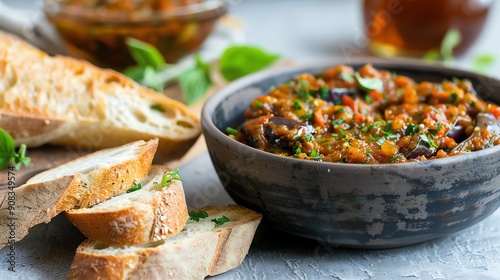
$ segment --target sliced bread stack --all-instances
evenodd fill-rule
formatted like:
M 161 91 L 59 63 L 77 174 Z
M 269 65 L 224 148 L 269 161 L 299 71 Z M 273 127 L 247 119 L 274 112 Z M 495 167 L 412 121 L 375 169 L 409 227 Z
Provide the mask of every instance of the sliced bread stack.
M 16 240 L 9 238 L 7 226 L 0 226 L 1 246 L 12 244 L 28 234 L 28 229 L 37 224 L 50 221 L 53 217 L 62 212 L 88 239 L 79 246 L 68 275 L 70 279 L 202 279 L 209 275 L 217 275 L 239 266 L 247 254 L 257 227 L 261 220 L 261 214 L 240 206 L 232 205 L 220 208 L 208 207 L 196 211 L 197 215 L 192 219 L 188 218 L 188 211 L 182 183 L 177 170 L 170 170 L 164 166 L 151 165 L 158 142 L 157 138 L 149 141 L 139 141 L 121 146 L 92 153 L 34 176 L 26 184 L 15 189 L 16 203 L 15 219 L 16 227 Z M 11 219 L 8 202 L 5 198 L 0 207 L 0 224 L 7 225 Z
M 210 207 L 202 208 L 209 216 L 198 221 L 188 220 L 181 232 L 168 238 L 135 246 L 123 246 L 111 245 L 92 240 L 86 240 L 78 247 L 68 275 L 68 279 L 203 279 L 207 276 L 218 275 L 239 266 L 247 254 L 255 232 L 261 220 L 260 214 L 240 206 L 230 205 L 222 208 Z M 227 217 L 230 221 L 218 226 L 214 221 L 222 217 Z
M 28 234 L 28 230 L 36 224 L 47 223 L 59 213 L 76 208 L 87 208 L 106 200 L 127 190 L 136 181 L 144 177 L 148 172 L 158 145 L 158 139 L 147 141 L 137 141 L 118 147 L 98 151 L 41 173 L 33 177 L 25 184 L 14 189 L 14 194 L 9 196 L 15 196 L 15 207 L 11 208 L 6 197 L 0 205 L 0 225 L 6 225 L 14 220 L 16 228 L 15 235 L 11 235 L 7 226 L 0 226 L 0 248 L 18 241 Z

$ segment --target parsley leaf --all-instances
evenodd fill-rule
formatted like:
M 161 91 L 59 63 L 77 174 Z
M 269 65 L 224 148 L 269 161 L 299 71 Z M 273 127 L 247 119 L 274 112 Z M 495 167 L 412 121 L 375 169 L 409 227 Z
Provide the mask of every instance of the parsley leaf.
M 220 60 L 221 73 L 227 81 L 232 81 L 244 76 L 258 71 L 267 67 L 277 60 L 279 56 L 274 54 L 270 54 L 257 47 L 251 46 L 233 46 L 228 48 L 224 51 Z
M 215 218 L 210 221 L 214 222 L 217 225 L 223 225 L 225 223 L 230 221 L 230 220 L 227 216 L 223 215 L 223 216 L 219 218 Z
M 191 220 L 198 222 L 202 219 L 207 218 L 209 216 L 207 212 L 205 211 L 199 211 L 193 210 L 195 211 L 189 211 L 188 213 L 190 221 Z
M 405 131 L 405 135 L 414 135 L 418 133 L 419 131 L 419 129 L 418 125 L 417 125 L 410 123 L 407 127 Z
M 429 145 L 430 147 L 439 148 L 435 142 L 434 144 L 434 141 L 430 139 L 427 135 L 423 134 L 419 135 L 420 139 Z
M 25 166 L 29 166 L 30 162 L 31 162 L 30 158 L 25 156 L 26 150 L 26 144 L 21 144 L 17 153 L 15 150 L 15 143 L 11 135 L 3 129 L 0 128 L 0 169 L 4 169 L 11 163 L 14 165 L 16 170 L 19 170 L 22 163 Z

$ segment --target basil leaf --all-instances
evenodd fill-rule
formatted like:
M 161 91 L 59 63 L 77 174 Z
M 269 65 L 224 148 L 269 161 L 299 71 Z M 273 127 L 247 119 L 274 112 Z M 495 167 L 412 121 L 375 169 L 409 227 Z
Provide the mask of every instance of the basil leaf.
M 453 49 L 457 47 L 460 43 L 462 39 L 462 37 L 459 30 L 455 28 L 450 28 L 445 35 L 441 44 L 441 54 L 444 60 L 449 62 L 453 60 Z
M 199 68 L 193 68 L 187 70 L 179 76 L 179 84 L 183 93 L 184 99 L 187 104 L 191 104 L 203 97 L 211 85 L 211 81 L 207 77 L 204 70 Z
M 232 81 L 244 76 L 261 70 L 267 67 L 277 60 L 280 56 L 268 53 L 259 48 L 251 46 L 233 46 L 226 49 L 222 55 L 220 62 L 221 73 L 227 81 Z
M 0 128 L 0 156 L 6 156 L 11 157 L 15 150 L 15 144 L 13 139 L 10 134 L 5 131 L 5 130 Z
M 150 44 L 133 38 L 126 38 L 126 44 L 133 59 L 137 62 L 139 66 L 144 66 L 142 67 L 148 66 L 152 67 L 156 69 L 160 68 L 166 63 L 162 55 L 157 49 L 157 48 Z
M 472 65 L 472 69 L 476 72 L 483 74 L 488 74 L 488 71 L 491 66 L 495 63 L 495 56 L 491 54 L 483 54 L 475 57 Z
M 144 75 L 141 81 L 141 84 L 158 92 L 162 93 L 165 85 L 165 82 L 161 79 L 160 72 L 149 66 L 146 66 L 144 70 Z
M 440 54 L 438 50 L 432 49 L 424 54 L 423 59 L 424 61 L 431 62 L 438 61 L 440 57 Z
M 123 72 L 123 74 L 137 82 L 139 82 L 143 79 L 145 70 L 146 68 L 145 66 L 141 66 L 135 65 L 137 66 L 133 66 L 126 68 Z
M 355 78 L 358 83 L 363 90 L 368 91 L 372 90 L 383 91 L 383 82 L 381 79 L 375 78 L 365 78 L 361 77 L 359 73 L 357 71 L 354 75 Z

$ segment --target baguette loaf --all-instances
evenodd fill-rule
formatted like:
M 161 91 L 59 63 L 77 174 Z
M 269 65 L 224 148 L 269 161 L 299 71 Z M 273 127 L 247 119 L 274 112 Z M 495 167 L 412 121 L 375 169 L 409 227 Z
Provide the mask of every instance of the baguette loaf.
M 181 181 L 175 179 L 168 186 L 162 186 L 162 177 L 168 178 L 171 173 L 166 166 L 152 166 L 147 176 L 139 182 L 142 187 L 138 190 L 117 196 L 89 208 L 73 209 L 65 212 L 67 217 L 87 238 L 112 245 L 134 245 L 157 241 L 178 233 L 183 229 L 188 215 L 186 202 Z
M 59 213 L 78 207 L 84 208 L 89 207 L 127 190 L 137 180 L 146 176 L 149 169 L 158 144 L 157 138 L 146 142 L 141 140 L 118 147 L 103 150 L 92 153 L 34 176 L 23 185 L 13 190 L 13 195 L 8 194 L 0 205 L 0 248 L 12 242 L 20 240 L 28 234 L 29 228 L 43 222 L 47 223 Z M 8 225 L 14 222 L 15 229 L 13 237 Z M 8 197 L 14 197 L 14 205 L 10 205 Z
M 36 147 L 47 143 L 97 149 L 119 146 L 133 141 L 159 138 L 158 155 L 165 160 L 175 159 L 183 155 L 197 139 L 201 132 L 199 118 L 190 112 L 185 105 L 137 84 L 125 76 L 112 70 L 101 69 L 85 61 L 61 56 L 52 57 L 16 37 L 0 32 L 0 126 L 12 135 L 17 145 L 23 143 L 30 147 Z
M 261 219 L 261 214 L 239 206 L 232 205 L 221 208 L 209 207 L 199 209 L 208 212 L 209 217 L 196 222 L 189 220 L 186 224 L 184 230 L 178 234 L 163 240 L 135 246 L 113 246 L 90 240 L 86 240 L 78 247 L 68 275 L 68 279 L 203 279 L 209 275 L 213 276 L 230 270 L 240 265 L 248 251 L 257 227 Z M 231 220 L 217 227 L 212 219 L 221 217 L 222 215 L 226 216 Z

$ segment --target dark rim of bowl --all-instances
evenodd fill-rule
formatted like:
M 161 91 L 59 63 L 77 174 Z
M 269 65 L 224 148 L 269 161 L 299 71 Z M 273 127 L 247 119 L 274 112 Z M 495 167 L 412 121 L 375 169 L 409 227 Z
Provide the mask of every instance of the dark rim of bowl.
M 208 0 L 186 6 L 182 6 L 168 11 L 133 15 L 124 12 L 108 11 L 104 10 L 98 11 L 90 9 L 65 7 L 60 4 L 61 0 L 53 0 L 44 2 L 43 10 L 49 19 L 63 19 L 69 21 L 73 21 L 91 24 L 121 25 L 126 24 L 140 24 L 165 21 L 170 20 L 201 20 L 220 17 L 227 12 L 227 5 L 226 0 Z
M 212 116 L 219 104 L 227 98 L 257 81 L 274 77 L 280 75 L 290 75 L 291 79 L 295 73 L 311 69 L 323 69 L 340 64 L 353 65 L 374 64 L 378 68 L 403 67 L 407 66 L 409 70 L 424 71 L 429 71 L 450 72 L 450 76 L 463 76 L 474 77 L 492 81 L 500 85 L 500 80 L 480 74 L 465 70 L 452 68 L 436 63 L 426 63 L 411 59 L 402 59 L 389 61 L 370 57 L 371 58 L 363 58 L 351 59 L 347 61 L 340 60 L 310 64 L 301 65 L 292 67 L 278 67 L 261 71 L 234 81 L 219 91 L 215 93 L 207 100 L 202 109 L 201 118 L 201 122 L 204 134 L 210 134 L 215 137 L 227 146 L 233 146 L 239 150 L 244 149 L 254 152 L 262 157 L 266 157 L 273 162 L 279 162 L 288 161 L 305 165 L 314 165 L 316 168 L 320 164 L 325 167 L 340 168 L 353 168 L 382 167 L 391 169 L 400 166 L 404 166 L 405 168 L 421 166 L 430 167 L 444 162 L 448 165 L 480 157 L 497 156 L 500 151 L 500 145 L 466 154 L 443 158 L 422 161 L 388 164 L 370 164 L 348 163 L 322 162 L 292 158 L 277 155 L 251 147 L 228 137 L 225 133 L 215 126 Z

